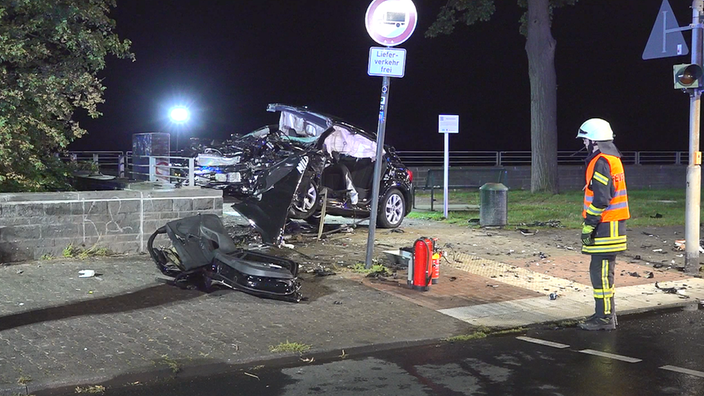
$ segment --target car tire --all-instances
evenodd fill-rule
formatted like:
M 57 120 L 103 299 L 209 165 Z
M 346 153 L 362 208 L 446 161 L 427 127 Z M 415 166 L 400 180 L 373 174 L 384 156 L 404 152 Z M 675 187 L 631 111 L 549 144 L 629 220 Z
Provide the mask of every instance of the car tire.
M 298 219 L 306 219 L 318 211 L 320 206 L 321 200 L 317 183 L 311 180 L 306 191 L 298 199 L 298 193 L 296 193 L 297 197 L 291 205 L 289 213 L 291 218 Z
M 306 223 L 310 225 L 315 227 L 319 226 L 321 219 L 321 212 L 317 211 L 304 219 Z
M 406 210 L 406 205 L 404 197 L 400 190 L 395 188 L 390 188 L 380 201 L 379 205 L 377 221 L 377 226 L 381 228 L 396 228 L 401 224 L 405 216 Z

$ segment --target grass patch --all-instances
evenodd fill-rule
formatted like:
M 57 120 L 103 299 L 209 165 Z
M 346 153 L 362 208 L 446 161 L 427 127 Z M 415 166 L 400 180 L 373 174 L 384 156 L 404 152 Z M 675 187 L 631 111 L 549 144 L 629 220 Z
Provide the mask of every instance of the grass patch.
M 370 268 L 366 268 L 366 263 L 357 263 L 349 268 L 352 272 L 364 274 L 370 274 L 375 273 L 383 276 L 392 274 L 387 267 L 381 264 L 373 264 Z
M 63 257 L 67 258 L 71 258 L 76 257 L 80 252 L 80 248 L 76 247 L 71 244 L 68 245 L 68 246 L 63 249 L 62 253 Z
M 293 342 L 286 341 L 285 343 L 281 343 L 275 346 L 270 346 L 270 352 L 277 353 L 297 353 L 301 354 L 311 349 L 311 346 L 305 344 Z
M 554 324 L 557 327 L 564 328 L 568 328 L 575 327 L 581 321 L 573 319 L 572 319 L 568 319 L 566 320 L 560 321 Z
M 25 385 L 29 384 L 32 380 L 32 378 L 28 376 L 24 376 L 24 375 L 17 379 L 17 383 L 20 385 Z
M 462 335 L 455 336 L 445 339 L 445 341 L 450 342 L 462 342 L 479 339 L 485 338 L 489 335 L 481 331 L 478 331 L 473 333 Z
M 76 387 L 75 389 L 75 393 L 78 394 L 86 393 L 89 394 L 100 394 L 104 393 L 106 389 L 104 386 L 100 385 L 92 385 L 94 386 L 80 387 Z
M 501 330 L 493 331 L 489 334 L 494 335 L 501 335 L 518 334 L 523 333 L 527 331 L 527 329 L 523 327 L 516 327 L 518 328 L 513 328 Z
M 485 338 L 489 336 L 493 336 L 513 334 L 523 333 L 527 330 L 523 327 L 509 328 L 510 329 L 495 330 L 482 326 L 472 333 L 466 334 L 450 337 L 445 339 L 445 341 L 453 343 L 454 342 L 464 342 L 479 339 Z
M 177 374 L 181 371 L 181 367 L 177 361 L 171 358 L 167 355 L 162 355 L 161 359 L 158 360 L 158 363 L 162 363 L 169 367 L 173 374 Z
M 107 248 L 94 246 L 86 249 L 69 244 L 66 248 L 64 248 L 62 253 L 63 257 L 68 258 L 78 258 L 82 260 L 92 257 L 105 257 L 109 256 L 113 254 L 113 252 Z
M 563 227 L 573 229 L 581 227 L 582 220 L 581 213 L 583 198 L 583 191 L 571 191 L 559 194 L 541 193 L 534 194 L 524 190 L 508 190 L 507 195 L 507 226 L 528 226 L 538 228 L 545 228 L 558 224 Z M 676 226 L 684 224 L 685 216 L 686 189 L 629 189 L 629 205 L 631 217 L 627 225 L 636 227 L 655 226 Z M 437 212 L 414 211 L 407 217 L 414 218 L 466 224 L 469 220 L 479 218 L 480 191 L 450 191 L 449 203 L 463 203 L 477 208 L 461 211 L 449 211 L 448 219 L 444 219 L 442 211 L 443 193 L 436 194 Z M 421 191 L 415 196 L 418 201 L 429 201 L 431 194 Z

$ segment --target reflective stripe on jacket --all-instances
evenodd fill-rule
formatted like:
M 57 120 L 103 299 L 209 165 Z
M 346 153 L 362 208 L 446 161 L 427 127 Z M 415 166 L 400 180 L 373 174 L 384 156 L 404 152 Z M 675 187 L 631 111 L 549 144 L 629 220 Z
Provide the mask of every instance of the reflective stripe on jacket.
M 625 220 L 600 223 L 598 224 L 593 234 L 594 242 L 592 245 L 582 245 L 581 253 L 590 254 L 606 254 L 624 251 L 627 249 L 626 227 Z

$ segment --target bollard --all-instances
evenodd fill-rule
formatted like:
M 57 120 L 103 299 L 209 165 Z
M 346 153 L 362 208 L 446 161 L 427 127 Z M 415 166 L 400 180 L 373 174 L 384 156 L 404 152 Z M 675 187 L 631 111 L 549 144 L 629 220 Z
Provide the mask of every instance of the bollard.
M 507 223 L 507 194 L 508 188 L 501 183 L 487 183 L 480 187 L 480 226 L 505 226 Z

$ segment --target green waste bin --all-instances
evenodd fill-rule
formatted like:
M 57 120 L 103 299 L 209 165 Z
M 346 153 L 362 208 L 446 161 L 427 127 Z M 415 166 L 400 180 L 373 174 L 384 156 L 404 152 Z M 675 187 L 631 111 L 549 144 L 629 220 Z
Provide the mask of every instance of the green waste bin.
M 486 183 L 480 187 L 480 226 L 505 226 L 507 223 L 507 194 L 508 188 L 501 183 Z

